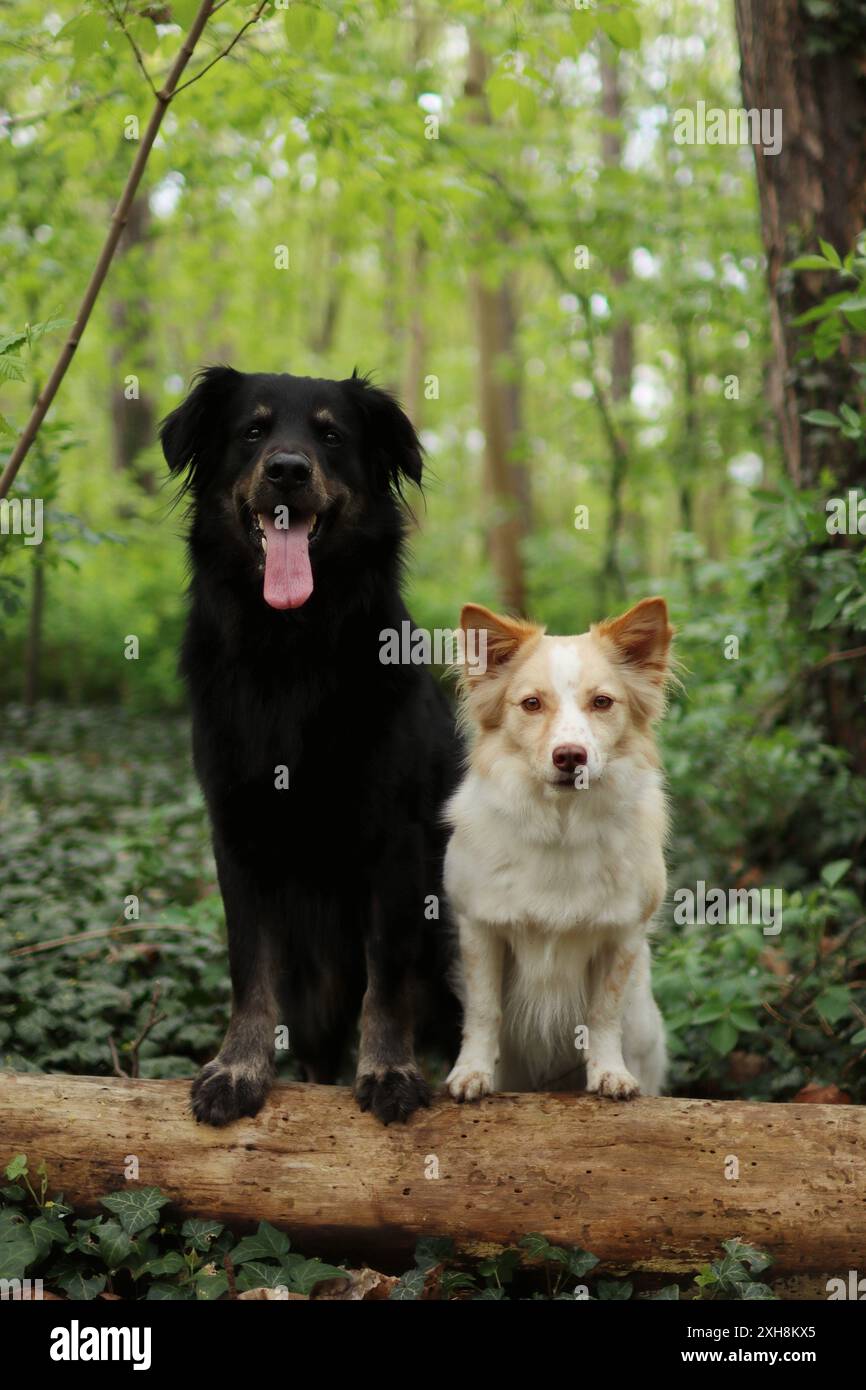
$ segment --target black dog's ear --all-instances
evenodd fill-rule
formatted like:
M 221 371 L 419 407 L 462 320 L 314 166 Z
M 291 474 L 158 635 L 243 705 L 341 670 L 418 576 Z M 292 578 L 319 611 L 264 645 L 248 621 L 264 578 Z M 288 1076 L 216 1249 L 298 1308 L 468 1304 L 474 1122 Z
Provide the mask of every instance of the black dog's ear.
M 164 455 L 172 473 L 188 472 L 183 485 L 182 493 L 200 481 L 200 471 L 209 445 L 219 431 L 225 405 L 233 387 L 241 374 L 227 366 L 213 366 L 201 370 L 194 378 L 194 385 L 185 401 L 163 420 L 160 427 L 160 438 Z
M 406 478 L 420 488 L 423 468 L 423 450 L 413 425 L 392 394 L 371 384 L 367 378 L 359 374 L 356 369 L 352 377 L 341 383 L 362 414 L 365 427 L 367 454 L 377 483 L 383 490 L 389 488 L 401 496 Z

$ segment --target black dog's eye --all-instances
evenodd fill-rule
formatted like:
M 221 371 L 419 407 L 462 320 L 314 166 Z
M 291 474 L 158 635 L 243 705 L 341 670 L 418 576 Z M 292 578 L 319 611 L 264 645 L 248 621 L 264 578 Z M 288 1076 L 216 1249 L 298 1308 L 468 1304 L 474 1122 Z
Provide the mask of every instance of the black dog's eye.
M 250 425 L 244 432 L 243 439 L 249 442 L 254 442 L 262 438 L 264 434 L 264 428 L 260 425 Z
M 324 436 L 324 441 L 325 445 L 332 448 L 339 446 L 342 442 L 342 438 L 339 433 L 333 430 L 328 430 Z

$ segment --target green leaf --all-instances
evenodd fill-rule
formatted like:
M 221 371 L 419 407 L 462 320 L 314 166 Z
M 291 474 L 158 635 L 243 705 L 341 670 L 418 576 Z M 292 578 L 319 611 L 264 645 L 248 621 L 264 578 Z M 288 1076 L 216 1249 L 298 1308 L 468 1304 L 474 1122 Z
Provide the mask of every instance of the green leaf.
M 0 380 L 7 380 L 23 381 L 25 378 L 24 368 L 20 358 L 12 354 L 2 354 L 0 357 Z
M 570 15 L 571 26 L 577 42 L 581 48 L 585 47 L 594 37 L 599 21 L 592 8 L 588 9 L 572 9 Z
M 58 1216 L 51 1213 L 44 1213 L 30 1222 L 30 1233 L 38 1250 L 40 1258 L 47 1254 L 54 1244 L 65 1244 L 69 1234 L 64 1223 Z
M 836 616 L 841 607 L 838 597 L 834 594 L 824 596 L 818 600 L 813 611 L 810 626 L 811 630 L 820 630 L 828 626 Z
M 282 1260 L 289 1252 L 291 1247 L 290 1238 L 265 1221 L 261 1221 L 255 1235 L 244 1237 L 230 1253 L 233 1261 L 236 1265 L 251 1260 L 271 1259 Z
M 569 1271 L 574 1277 L 580 1279 L 589 1272 L 599 1263 L 599 1259 L 593 1254 L 578 1247 L 575 1247 L 568 1251 L 566 1263 Z
M 28 1171 L 28 1163 L 26 1155 L 22 1154 L 18 1154 L 10 1161 L 5 1170 L 5 1176 L 11 1181 L 15 1181 L 20 1177 L 27 1175 Z
M 747 1265 L 752 1274 L 759 1273 L 768 1268 L 772 1263 L 772 1257 L 755 1247 L 735 1238 L 722 1242 L 722 1248 L 735 1260 Z
M 832 245 L 819 237 L 819 245 L 824 256 L 835 268 L 842 269 L 842 263 L 838 253 Z
M 823 991 L 815 1000 L 815 1009 L 831 1024 L 836 1023 L 851 1012 L 852 1002 L 850 992 L 847 986 L 841 985 L 834 985 Z
M 840 859 L 824 865 L 821 871 L 821 878 L 824 884 L 831 889 L 836 887 L 850 868 L 852 863 L 851 859 Z
M 288 1285 L 289 1291 L 308 1294 L 320 1283 L 335 1278 L 346 1279 L 346 1270 L 324 1263 L 318 1258 L 304 1260 L 290 1268 Z M 425 1270 L 415 1271 L 422 1276 L 422 1287 Z
M 128 1234 L 123 1228 L 119 1221 L 108 1221 L 95 1230 L 102 1257 L 108 1268 L 114 1270 L 124 1261 L 133 1250 L 133 1246 Z
M 596 1287 L 597 1296 L 600 1301 L 624 1301 L 632 1299 L 633 1286 L 630 1281 L 598 1279 Z
M 817 409 L 804 413 L 802 418 L 805 422 L 829 428 L 840 429 L 840 422 L 837 416 L 825 410 Z
M 834 268 L 832 264 L 825 257 L 812 254 L 806 254 L 789 263 L 786 268 L 792 270 L 826 270 Z
M 390 1291 L 388 1297 L 390 1301 L 417 1301 L 423 1293 L 425 1281 L 425 1275 L 423 1270 L 416 1268 L 402 1275 L 395 1286 Z
M 199 1252 L 206 1253 L 223 1230 L 223 1224 L 215 1222 L 195 1219 L 187 1219 L 181 1227 L 181 1236 L 188 1245 Z
M 553 1247 L 545 1236 L 537 1232 L 532 1232 L 522 1237 L 518 1243 L 527 1253 L 530 1258 L 548 1260 L 552 1258 Z M 565 1251 L 557 1247 L 561 1255 L 565 1255 Z
M 169 1251 L 147 1262 L 136 1272 L 137 1278 L 146 1273 L 155 1276 L 178 1274 L 186 1267 L 183 1256 L 177 1251 Z
M 296 0 L 284 14 L 284 31 L 291 50 L 314 49 L 322 52 L 332 43 L 337 31 L 338 23 L 336 16 L 324 9 Z
M 488 79 L 485 90 L 493 119 L 499 120 L 518 100 L 520 85 L 514 78 L 506 74 L 496 73 Z
M 150 1301 L 171 1301 L 190 1300 L 194 1295 L 192 1289 L 180 1285 L 159 1282 L 149 1285 L 145 1298 Z
M 844 300 L 839 306 L 842 312 L 848 314 L 866 311 L 866 296 L 857 296 Z
M 158 1222 L 160 1210 L 170 1201 L 157 1186 L 133 1190 L 121 1191 L 101 1199 L 99 1203 L 117 1215 L 123 1228 L 129 1236 L 134 1236 L 150 1225 Z
M 89 1277 L 79 1270 L 60 1276 L 56 1282 L 66 1291 L 71 1299 L 80 1300 L 91 1300 L 95 1298 L 105 1289 L 107 1281 L 106 1277 L 102 1275 L 94 1275 Z
M 737 1028 L 730 1020 L 725 1018 L 718 1021 L 711 1030 L 709 1037 L 710 1044 L 716 1053 L 722 1056 L 727 1055 L 736 1045 L 738 1034 Z
M 171 11 L 173 21 L 186 30 L 190 27 L 200 7 L 200 0 L 172 0 Z
M 640 46 L 641 32 L 639 22 L 633 13 L 624 9 L 620 9 L 611 13 L 599 12 L 598 17 L 598 23 L 618 47 L 626 49 L 636 49 Z
M 445 1262 L 454 1256 L 454 1242 L 452 1238 L 446 1237 L 423 1237 L 418 1240 L 415 1250 L 415 1262 L 417 1267 L 423 1270 L 427 1270 Z
M 194 1283 L 197 1298 L 204 1301 L 212 1301 L 222 1296 L 228 1290 L 228 1278 L 225 1271 L 209 1270 L 199 1271 L 196 1275 Z
M 24 1219 L 0 1231 L 0 1278 L 21 1278 L 28 1267 L 39 1258 L 39 1250 Z
M 107 27 L 103 18 L 96 14 L 86 13 L 67 25 L 63 32 L 71 34 L 73 57 L 77 65 L 100 48 L 107 37 Z

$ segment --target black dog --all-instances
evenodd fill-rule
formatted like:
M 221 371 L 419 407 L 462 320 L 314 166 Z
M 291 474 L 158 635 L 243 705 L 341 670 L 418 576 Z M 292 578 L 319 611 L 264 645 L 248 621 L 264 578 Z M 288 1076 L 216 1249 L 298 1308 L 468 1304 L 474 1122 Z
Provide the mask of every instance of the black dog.
M 341 382 L 213 368 L 203 371 L 187 400 L 162 423 L 165 459 L 191 492 L 191 607 L 181 661 L 192 702 L 194 760 L 208 805 L 227 924 L 233 995 L 233 1013 L 220 1053 L 197 1076 L 191 1094 L 195 1118 L 218 1125 L 259 1111 L 272 1080 L 276 1025 L 289 1024 L 289 1046 L 309 1081 L 333 1082 L 361 1012 L 356 1098 L 387 1124 L 429 1102 L 429 1089 L 415 1062 L 414 1043 L 435 1043 L 451 1058 L 459 1041 L 457 1005 L 445 981 L 450 957 L 446 924 L 438 918 L 444 838 L 438 813 L 457 776 L 457 745 L 448 706 L 428 670 L 380 662 L 383 629 L 397 629 L 408 616 L 400 595 L 404 481 L 420 484 L 423 459 L 414 428 L 393 399 L 356 375 Z

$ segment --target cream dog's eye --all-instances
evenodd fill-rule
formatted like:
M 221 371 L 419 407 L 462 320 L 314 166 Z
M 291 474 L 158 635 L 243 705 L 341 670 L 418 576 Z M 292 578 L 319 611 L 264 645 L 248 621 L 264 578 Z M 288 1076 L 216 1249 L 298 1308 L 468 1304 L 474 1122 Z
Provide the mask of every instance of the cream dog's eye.
M 610 708 L 614 702 L 612 698 L 606 695 L 597 695 L 593 700 L 592 705 L 593 709 L 600 710 L 605 710 Z
M 537 697 L 533 696 L 525 698 L 521 703 L 521 707 L 527 712 L 532 713 L 540 711 L 542 707 L 541 700 Z

